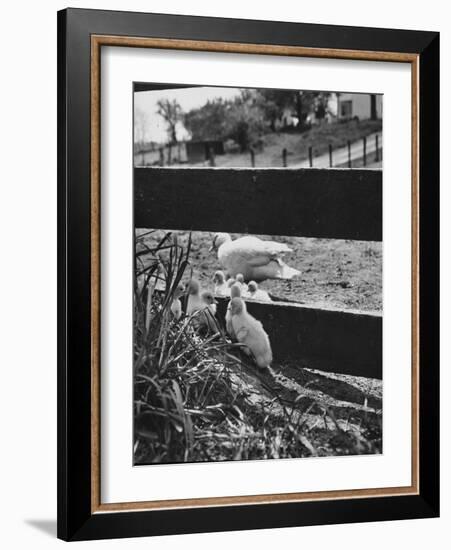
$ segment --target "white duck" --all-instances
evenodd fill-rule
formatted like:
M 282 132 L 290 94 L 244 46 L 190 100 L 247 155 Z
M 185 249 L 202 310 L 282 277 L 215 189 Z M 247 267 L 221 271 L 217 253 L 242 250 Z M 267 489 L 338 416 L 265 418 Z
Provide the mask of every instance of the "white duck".
M 230 296 L 230 287 L 226 284 L 224 272 L 219 270 L 215 272 L 213 277 L 214 287 L 214 294 L 218 296 Z
M 233 241 L 231 237 L 228 233 L 217 233 L 214 237 L 212 247 L 213 250 L 217 250 L 218 259 L 221 265 L 231 277 L 236 277 L 239 273 L 243 274 L 244 280 L 262 281 L 266 279 L 291 279 L 301 273 L 299 271 L 288 266 L 279 257 L 284 253 L 292 251 L 286 244 L 269 241 L 265 241 L 253 236 L 247 236 L 241 237 Z
M 247 311 L 245 302 L 240 298 L 236 297 L 231 300 L 232 325 L 237 340 L 247 347 L 243 349 L 248 355 L 252 354 L 257 364 L 260 368 L 264 368 L 269 367 L 272 361 L 272 353 L 269 338 L 261 323 L 251 315 Z
M 170 309 L 172 313 L 176 320 L 180 319 L 182 315 L 182 304 L 180 298 L 183 294 L 184 292 L 184 288 L 183 284 L 179 283 L 173 294 L 173 297 Z
M 257 283 L 254 281 L 250 281 L 248 285 L 248 297 L 252 300 L 256 300 L 265 302 L 269 302 L 272 301 L 268 293 L 264 290 L 259 288 Z
M 227 309 L 225 318 L 226 326 L 226 330 L 227 332 L 233 340 L 236 340 L 236 336 L 233 329 L 232 323 L 231 302 L 229 302 Z M 241 285 L 236 282 L 230 287 L 230 295 L 232 300 L 235 297 L 241 298 Z

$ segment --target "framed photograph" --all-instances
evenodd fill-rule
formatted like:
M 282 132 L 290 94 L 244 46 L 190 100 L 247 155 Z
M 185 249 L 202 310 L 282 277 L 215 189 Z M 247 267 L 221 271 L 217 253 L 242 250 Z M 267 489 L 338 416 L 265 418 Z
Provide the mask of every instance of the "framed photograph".
M 430 32 L 71 9 L 58 13 L 58 198 L 59 204 L 58 537 L 77 540 L 432 517 L 439 515 L 439 441 L 438 286 L 439 34 Z

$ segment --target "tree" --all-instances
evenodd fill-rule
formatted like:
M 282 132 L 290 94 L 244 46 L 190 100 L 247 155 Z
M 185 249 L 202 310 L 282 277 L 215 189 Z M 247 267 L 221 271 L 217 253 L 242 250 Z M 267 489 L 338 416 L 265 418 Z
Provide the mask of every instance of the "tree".
M 239 144 L 241 151 L 248 150 L 261 133 L 265 131 L 265 124 L 264 117 L 257 100 L 257 93 L 253 90 L 242 90 L 236 98 L 226 100 L 219 98 L 209 101 L 200 108 L 193 109 L 184 115 L 184 125 L 191 134 L 193 140 L 223 140 L 232 139 Z
M 262 89 L 258 89 L 258 103 L 263 114 L 270 127 L 273 132 L 276 130 L 276 121 L 282 119 L 285 109 L 293 107 L 293 90 Z
M 327 112 L 327 104 L 330 93 L 326 92 L 295 90 L 286 90 L 262 89 L 258 90 L 259 100 L 259 104 L 264 116 L 272 131 L 276 130 L 276 121 L 281 120 L 284 114 L 287 109 L 296 115 L 298 122 L 298 127 L 301 131 L 305 126 L 307 118 L 313 111 L 318 119 L 323 119 Z
M 329 112 L 329 104 L 330 92 L 316 92 L 314 111 L 316 119 L 323 120 Z
M 184 123 L 185 127 L 190 133 L 193 140 L 197 141 L 216 140 L 220 140 L 225 138 L 227 113 L 231 104 L 221 98 L 217 98 L 209 101 L 200 108 L 193 109 L 184 115 Z
M 145 141 L 148 122 L 148 118 L 146 112 L 139 108 L 136 108 L 134 118 L 134 140 L 135 146 L 142 146 Z
M 225 138 L 231 138 L 239 144 L 241 152 L 247 151 L 264 131 L 266 127 L 262 111 L 258 103 L 256 94 L 250 90 L 242 90 L 240 95 L 235 98 L 230 104 L 227 113 L 225 132 Z
M 182 120 L 183 112 L 181 107 L 179 103 L 174 99 L 171 101 L 167 99 L 162 99 L 157 102 L 158 107 L 157 112 L 165 121 L 167 125 L 167 129 L 168 133 L 169 143 L 177 143 L 177 137 L 176 130 L 178 122 Z
M 300 90 L 295 92 L 295 105 L 296 115 L 298 119 L 298 126 L 301 130 L 305 126 L 308 115 L 312 113 L 315 100 L 315 96 L 316 92 L 312 91 L 302 91 Z

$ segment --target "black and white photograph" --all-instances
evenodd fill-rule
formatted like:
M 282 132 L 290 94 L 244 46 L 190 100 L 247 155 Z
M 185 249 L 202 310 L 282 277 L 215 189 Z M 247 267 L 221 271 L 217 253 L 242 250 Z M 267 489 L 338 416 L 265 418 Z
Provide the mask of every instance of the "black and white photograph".
M 133 375 L 133 465 L 275 459 L 293 459 L 382 454 L 383 428 L 382 331 L 383 262 L 382 211 L 359 213 L 367 226 L 362 232 L 337 230 L 335 203 L 341 220 L 359 208 L 353 189 L 372 197 L 372 176 L 380 178 L 383 160 L 382 94 L 339 91 L 213 87 L 135 82 L 133 93 L 134 124 L 133 133 L 134 191 L 133 358 L 129 366 Z M 329 207 L 321 220 L 317 216 L 310 190 L 322 178 Z M 329 171 L 339 172 L 333 182 L 326 180 Z

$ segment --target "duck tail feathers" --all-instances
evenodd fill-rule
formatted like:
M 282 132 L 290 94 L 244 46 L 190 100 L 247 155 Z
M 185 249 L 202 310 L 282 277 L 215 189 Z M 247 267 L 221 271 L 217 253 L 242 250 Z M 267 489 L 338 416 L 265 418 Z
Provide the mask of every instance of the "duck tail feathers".
M 292 268 L 285 264 L 282 264 L 279 271 L 281 279 L 285 279 L 290 280 L 294 278 L 299 276 L 301 273 L 299 270 Z
M 279 246 L 277 250 L 278 253 L 282 254 L 290 252 L 292 252 L 292 248 L 289 247 L 285 244 L 279 244 Z

